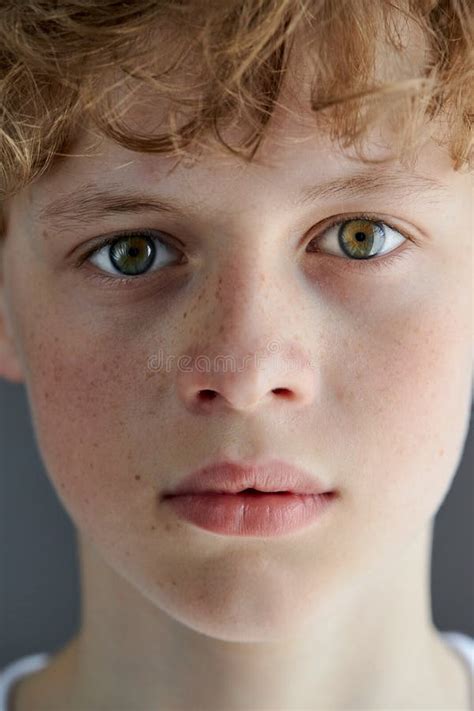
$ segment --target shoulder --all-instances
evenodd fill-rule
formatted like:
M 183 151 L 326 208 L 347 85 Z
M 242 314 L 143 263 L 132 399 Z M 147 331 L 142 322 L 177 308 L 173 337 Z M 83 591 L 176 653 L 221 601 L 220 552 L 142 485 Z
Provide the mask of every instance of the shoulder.
M 466 660 L 472 673 L 474 674 L 474 638 L 467 634 L 456 631 L 444 631 L 439 633 L 446 643 L 459 652 Z
M 8 703 L 10 694 L 16 682 L 26 675 L 40 670 L 47 665 L 50 657 L 48 653 L 45 652 L 28 655 L 20 658 L 8 664 L 0 670 L 0 711 L 8 711 Z

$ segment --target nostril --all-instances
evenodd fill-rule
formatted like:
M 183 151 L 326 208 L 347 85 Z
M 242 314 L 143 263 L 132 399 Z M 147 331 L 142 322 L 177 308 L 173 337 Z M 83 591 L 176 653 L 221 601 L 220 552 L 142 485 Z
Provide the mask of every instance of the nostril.
M 273 389 L 273 392 L 278 395 L 283 395 L 287 397 L 291 397 L 291 392 L 289 389 L 285 388 L 279 388 L 281 387 Z
M 202 400 L 206 400 L 206 401 L 215 399 L 216 395 L 218 394 L 214 391 L 207 389 L 206 389 L 199 392 L 199 396 Z

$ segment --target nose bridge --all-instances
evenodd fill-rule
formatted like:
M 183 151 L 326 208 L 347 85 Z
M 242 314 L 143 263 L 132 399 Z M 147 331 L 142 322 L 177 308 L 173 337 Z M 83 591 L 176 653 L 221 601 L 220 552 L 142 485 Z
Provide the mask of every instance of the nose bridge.
M 264 260 L 254 253 L 246 258 L 231 259 L 220 271 L 212 297 L 212 308 L 205 314 L 209 320 L 206 330 L 210 333 L 217 327 L 222 345 L 231 344 L 238 346 L 241 338 L 250 340 L 247 346 L 252 347 L 253 340 L 260 341 L 266 322 L 274 317 L 277 311 L 277 296 L 274 279 L 275 269 L 270 259 Z
M 202 408 L 204 401 L 215 409 L 222 403 L 239 409 L 254 408 L 271 396 L 298 404 L 307 404 L 314 395 L 315 376 L 302 336 L 303 326 L 289 313 L 295 311 L 295 304 L 285 303 L 288 298 L 288 289 L 283 290 L 278 281 L 284 278 L 279 260 L 268 256 L 269 250 L 261 247 L 259 255 L 250 250 L 233 261 L 230 255 L 209 280 L 198 298 L 200 306 L 194 312 L 196 317 L 193 341 L 186 344 L 186 355 L 190 367 L 177 375 L 179 392 L 187 405 Z
M 277 254 L 274 239 L 272 244 L 260 236 L 259 244 L 253 244 L 251 239 L 246 240 L 238 246 L 237 239 L 216 267 L 213 275 L 209 277 L 205 291 L 199 295 L 200 304 L 204 306 L 197 315 L 201 332 L 205 335 L 209 348 L 216 348 L 235 355 L 252 355 L 277 338 L 280 342 L 289 336 L 288 328 L 290 319 L 290 312 L 294 312 L 294 306 L 289 300 L 290 281 L 289 269 L 284 270 L 282 266 L 283 258 Z M 297 328 L 296 320 L 292 318 L 292 327 Z M 285 289 L 281 289 L 284 279 Z

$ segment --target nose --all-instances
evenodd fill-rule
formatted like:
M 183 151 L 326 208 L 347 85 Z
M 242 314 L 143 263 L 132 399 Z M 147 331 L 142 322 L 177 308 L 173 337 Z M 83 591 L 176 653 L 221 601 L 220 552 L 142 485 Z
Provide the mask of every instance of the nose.
M 299 409 L 306 407 L 314 401 L 317 374 L 306 349 L 302 344 L 302 333 L 308 332 L 307 324 L 298 321 L 292 304 L 288 305 L 287 294 L 281 295 L 281 289 L 273 288 L 262 294 L 260 274 L 260 288 L 252 292 L 252 277 L 226 288 L 222 286 L 215 299 L 208 303 L 209 309 L 203 318 L 205 341 L 193 344 L 186 354 L 186 367 L 178 368 L 177 387 L 180 399 L 190 411 L 200 413 L 217 413 L 231 410 L 248 412 L 267 407 Z
M 181 399 L 191 411 L 208 412 L 229 409 L 241 411 L 252 411 L 266 404 L 286 405 L 292 408 L 300 408 L 308 405 L 313 401 L 315 387 L 314 378 L 309 365 L 300 359 L 291 362 L 285 367 L 284 358 L 273 354 L 266 358 L 254 353 L 239 359 L 235 354 L 222 358 L 219 354 L 214 357 L 198 355 L 193 364 L 178 376 L 178 387 Z

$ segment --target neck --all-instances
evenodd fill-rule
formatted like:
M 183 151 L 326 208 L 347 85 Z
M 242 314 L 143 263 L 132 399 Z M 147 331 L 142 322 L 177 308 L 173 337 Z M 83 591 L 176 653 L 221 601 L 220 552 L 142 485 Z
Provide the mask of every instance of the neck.
M 80 540 L 82 579 L 82 624 L 80 632 L 67 649 L 68 684 L 74 687 L 73 695 L 86 707 L 103 707 L 103 699 L 110 700 L 110 708 L 203 708 L 214 711 L 224 708 L 300 709 L 313 708 L 341 709 L 355 707 L 373 709 L 396 705 L 401 709 L 421 699 L 439 706 L 440 694 L 444 693 L 439 681 L 440 660 L 447 654 L 431 621 L 429 561 L 431 557 L 432 528 L 414 540 L 401 559 L 389 563 L 384 569 L 351 590 L 322 603 L 317 615 L 303 625 L 304 631 L 293 637 L 271 641 L 236 642 L 219 639 L 196 631 L 172 617 L 111 568 L 88 542 Z

